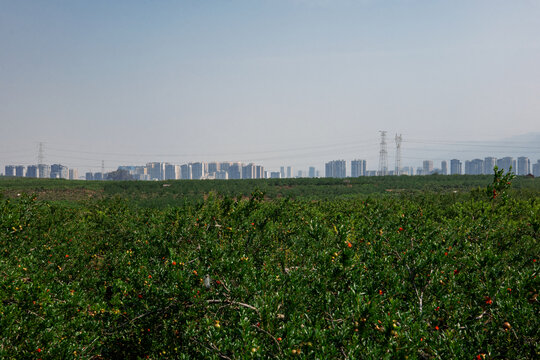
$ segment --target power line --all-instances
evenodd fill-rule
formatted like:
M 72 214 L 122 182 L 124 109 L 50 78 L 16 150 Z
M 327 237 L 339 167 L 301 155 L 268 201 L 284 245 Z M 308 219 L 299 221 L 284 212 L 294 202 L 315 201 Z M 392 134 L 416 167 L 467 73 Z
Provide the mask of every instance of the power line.
M 520 145 L 503 145 L 506 144 L 514 144 L 511 142 L 479 142 L 449 141 L 415 140 L 406 140 L 403 142 L 410 143 L 422 144 L 437 145 L 464 146 L 476 147 L 493 148 L 501 148 L 522 149 L 526 149 L 530 150 L 533 149 L 540 150 L 540 145 L 539 147 L 531 146 L 523 146 L 522 142 L 516 143 Z

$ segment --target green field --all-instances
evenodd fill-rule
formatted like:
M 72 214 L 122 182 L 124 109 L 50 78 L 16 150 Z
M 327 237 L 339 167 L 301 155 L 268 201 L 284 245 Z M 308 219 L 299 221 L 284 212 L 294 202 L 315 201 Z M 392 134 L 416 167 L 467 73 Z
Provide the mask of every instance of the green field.
M 293 179 L 225 180 L 210 180 L 142 181 L 75 181 L 56 179 L 0 178 L 0 192 L 9 198 L 14 198 L 23 193 L 34 194 L 40 199 L 73 205 L 83 200 L 91 200 L 118 197 L 129 200 L 131 204 L 145 207 L 162 208 L 169 206 L 182 206 L 186 204 L 200 204 L 211 192 L 237 199 L 249 197 L 254 191 L 263 191 L 265 199 L 323 200 L 352 199 L 369 197 L 408 196 L 431 192 L 439 194 L 459 193 L 458 195 L 468 194 L 472 190 L 486 187 L 492 180 L 493 176 L 433 176 L 370 177 L 350 178 L 343 179 L 329 178 L 311 179 L 307 178 Z M 533 197 L 540 193 L 540 179 L 522 177 L 514 178 L 512 188 L 514 195 L 522 198 Z
M 100 182 L 0 178 L 0 299 L 0 358 L 43 359 L 79 358 L 84 359 L 263 359 L 267 358 L 344 359 L 537 359 L 540 354 L 539 279 L 540 179 L 521 178 L 493 180 L 493 176 L 429 176 L 421 177 L 383 177 L 348 179 L 315 179 L 220 181 Z

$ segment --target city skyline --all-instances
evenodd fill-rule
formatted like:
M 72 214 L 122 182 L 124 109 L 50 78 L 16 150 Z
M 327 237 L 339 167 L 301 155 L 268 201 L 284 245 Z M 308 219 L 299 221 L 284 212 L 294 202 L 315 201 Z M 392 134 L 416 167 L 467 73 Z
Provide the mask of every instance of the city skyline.
M 261 164 L 237 162 L 192 162 L 185 164 L 172 164 L 165 162 L 151 162 L 144 165 L 122 165 L 113 171 L 105 171 L 103 164 L 100 172 L 86 172 L 84 176 L 78 177 L 78 169 L 73 169 L 61 164 L 48 165 L 43 163 L 35 165 L 6 165 L 4 174 L 0 174 L 11 177 L 53 178 L 96 180 L 174 180 L 187 179 L 192 180 L 215 179 L 227 180 L 232 179 L 260 179 L 277 178 L 330 177 L 337 178 L 375 176 L 416 175 L 482 175 L 491 174 L 495 166 L 505 171 L 511 171 L 517 175 L 529 175 L 540 176 L 540 158 L 535 162 L 527 157 L 521 156 L 516 159 L 510 156 L 499 158 L 490 156 L 483 159 L 478 158 L 463 161 L 459 159 L 444 160 L 440 161 L 440 167 L 435 167 L 433 160 L 424 160 L 416 170 L 410 166 L 406 166 L 387 171 L 375 170 L 370 170 L 365 159 L 352 159 L 348 168 L 346 160 L 333 160 L 325 163 L 324 175 L 315 167 L 295 171 L 292 166 L 281 166 L 279 171 L 266 170 Z M 120 179 L 114 178 L 120 175 Z
M 20 165 L 35 165 L 39 163 L 40 156 L 48 160 L 43 163 L 61 163 L 66 165 L 70 168 L 79 168 L 81 173 L 101 171 L 103 166 L 107 171 L 112 171 L 125 164 L 144 163 L 157 161 L 167 163 L 214 162 L 218 160 L 207 160 L 217 158 L 203 155 L 181 154 L 129 154 L 82 151 L 75 149 L 63 149 L 59 144 L 36 143 L 33 150 L 26 144 L 19 144 L 21 150 L 10 151 L 0 154 L 0 169 L 15 162 Z M 453 158 L 468 159 L 493 156 L 498 157 L 511 156 L 515 157 L 526 156 L 531 159 L 540 158 L 540 133 L 531 133 L 520 136 L 508 138 L 493 142 L 440 141 L 433 139 L 414 139 L 410 141 L 405 138 L 400 142 L 401 166 L 414 168 L 423 167 L 423 162 L 427 159 L 437 162 Z M 240 154 L 233 154 L 224 160 L 224 155 L 218 162 L 228 161 L 233 158 L 237 161 L 248 163 L 263 163 L 266 168 L 272 171 L 278 171 L 281 166 L 285 165 L 308 172 L 310 167 L 314 167 L 324 173 L 325 164 L 337 158 L 346 158 L 350 160 L 361 158 L 367 161 L 369 165 L 365 170 L 378 170 L 376 163 L 379 161 L 380 143 L 376 141 L 368 143 L 362 142 L 325 145 L 302 148 L 290 148 L 283 151 L 281 157 L 267 157 L 267 152 L 261 152 L 257 158 L 239 158 Z M 397 145 L 390 143 L 387 147 L 387 159 L 389 163 L 389 170 L 393 170 L 393 164 L 397 155 Z M 317 157 L 317 160 L 308 162 L 302 160 L 306 155 L 310 157 Z M 295 159 L 295 149 L 302 154 L 299 159 Z M 25 156 L 17 156 L 21 153 Z

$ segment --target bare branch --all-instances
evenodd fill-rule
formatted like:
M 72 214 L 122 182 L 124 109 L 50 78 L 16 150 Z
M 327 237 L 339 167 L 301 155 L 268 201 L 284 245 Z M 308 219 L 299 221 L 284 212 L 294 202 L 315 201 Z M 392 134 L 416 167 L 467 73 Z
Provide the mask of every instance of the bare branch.
M 256 311 L 260 318 L 260 314 L 259 310 L 255 307 L 251 305 L 245 303 L 229 300 L 211 299 L 206 301 L 210 304 L 226 304 L 244 307 Z
M 263 329 L 260 327 L 253 325 L 251 326 L 262 332 L 266 334 L 271 337 L 277 346 L 279 350 L 281 356 L 283 356 L 283 353 L 280 345 L 278 340 L 269 332 L 267 330 Z
M 213 350 L 217 352 L 218 356 L 223 359 L 229 360 L 233 360 L 232 359 L 221 352 L 217 346 L 210 342 L 210 346 Z

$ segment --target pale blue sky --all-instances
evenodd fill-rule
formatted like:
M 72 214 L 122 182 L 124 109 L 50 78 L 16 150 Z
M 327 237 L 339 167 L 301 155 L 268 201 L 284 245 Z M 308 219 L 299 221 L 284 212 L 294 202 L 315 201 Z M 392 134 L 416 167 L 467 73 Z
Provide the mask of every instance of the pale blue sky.
M 313 165 L 321 169 L 326 160 L 366 158 L 370 169 L 377 168 L 379 130 L 388 130 L 390 169 L 393 161 L 393 136 L 399 131 L 405 140 L 420 140 L 403 144 L 403 165 L 417 165 L 423 157 L 429 160 L 429 145 L 425 155 L 417 150 L 424 140 L 445 142 L 449 159 L 459 147 L 448 142 L 493 140 L 540 130 L 540 1 L 526 0 L 453 1 L 379 0 L 299 0 L 85 1 L 16 1 L 0 0 L 0 163 L 36 163 L 38 141 L 45 142 L 46 162 L 99 170 L 102 158 L 110 169 L 122 164 L 143 164 L 148 161 L 167 161 L 180 164 L 192 160 L 238 160 L 259 162 L 271 169 L 290 164 L 301 170 Z M 482 148 L 478 156 L 488 156 L 494 149 Z M 445 153 L 437 153 L 434 160 L 446 158 Z

